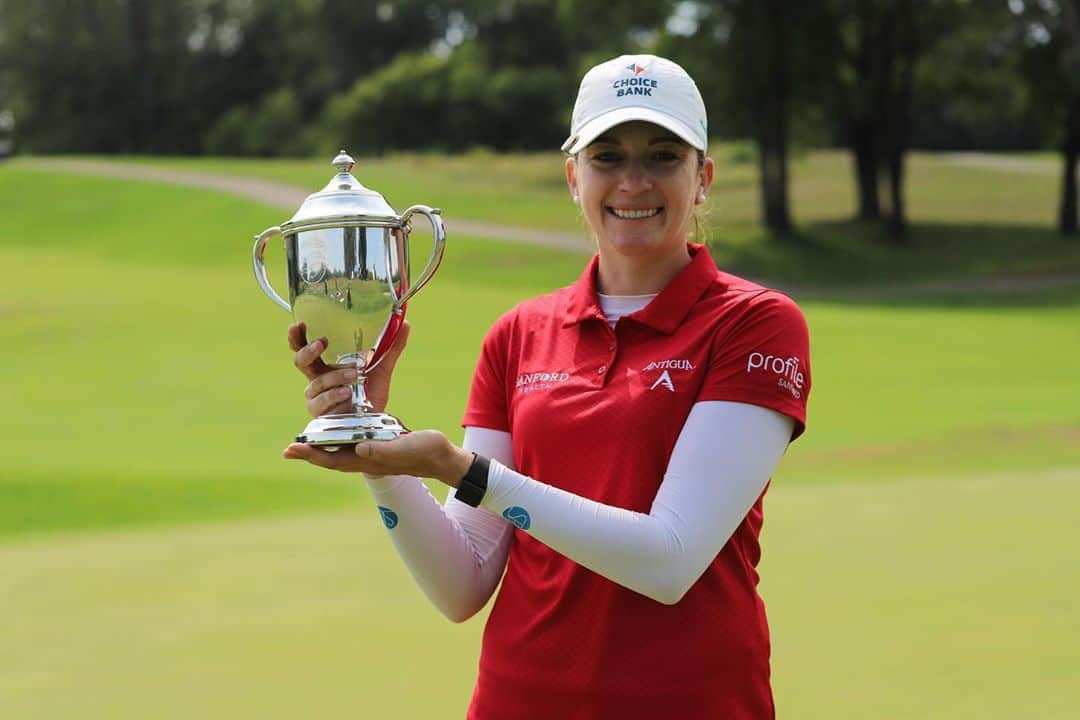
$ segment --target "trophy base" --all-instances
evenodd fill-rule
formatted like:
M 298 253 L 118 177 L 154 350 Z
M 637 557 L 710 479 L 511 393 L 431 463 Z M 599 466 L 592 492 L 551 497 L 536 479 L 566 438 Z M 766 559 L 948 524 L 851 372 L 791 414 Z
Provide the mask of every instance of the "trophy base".
M 338 414 L 321 416 L 312 420 L 301 434 L 297 435 L 295 441 L 321 447 L 328 450 L 354 445 L 361 442 L 391 440 L 409 432 L 397 418 L 385 413 L 372 413 L 370 414 Z

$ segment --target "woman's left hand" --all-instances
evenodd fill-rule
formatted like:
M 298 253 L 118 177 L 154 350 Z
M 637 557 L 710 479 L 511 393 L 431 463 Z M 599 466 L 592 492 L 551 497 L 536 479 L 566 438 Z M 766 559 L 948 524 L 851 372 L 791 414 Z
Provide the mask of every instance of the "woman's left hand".
M 441 432 L 434 430 L 423 430 L 405 434 L 395 440 L 362 442 L 356 445 L 354 451 L 344 448 L 335 452 L 329 452 L 307 444 L 293 443 L 286 448 L 283 455 L 286 459 L 303 459 L 314 465 L 345 472 L 362 472 L 369 475 L 412 475 L 431 478 L 456 488 L 472 463 L 473 454 L 452 444 Z

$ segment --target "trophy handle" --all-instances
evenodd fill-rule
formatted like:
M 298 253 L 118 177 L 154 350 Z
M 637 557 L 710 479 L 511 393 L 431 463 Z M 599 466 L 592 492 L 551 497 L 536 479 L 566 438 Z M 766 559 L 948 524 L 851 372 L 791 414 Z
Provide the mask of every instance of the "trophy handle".
M 432 224 L 434 238 L 433 249 L 426 266 L 415 284 L 410 287 L 397 301 L 397 306 L 401 307 L 412 297 L 430 280 L 442 261 L 445 245 L 445 232 L 441 217 L 441 210 L 423 205 L 415 205 L 406 209 L 401 217 L 401 224 L 407 244 L 408 238 L 408 232 L 407 224 L 413 214 L 418 213 L 425 215 Z
M 282 235 L 279 227 L 275 226 L 265 230 L 256 237 L 253 249 L 253 267 L 256 279 L 264 293 L 274 302 L 288 312 L 292 312 L 291 306 L 279 296 L 267 279 L 264 262 L 264 255 L 268 241 L 275 235 Z

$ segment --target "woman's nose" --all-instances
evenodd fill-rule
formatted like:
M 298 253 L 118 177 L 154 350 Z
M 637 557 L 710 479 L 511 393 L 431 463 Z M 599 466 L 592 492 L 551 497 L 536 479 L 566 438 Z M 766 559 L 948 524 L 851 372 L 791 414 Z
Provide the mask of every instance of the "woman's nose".
M 630 162 L 626 164 L 623 174 L 620 179 L 619 188 L 625 192 L 638 193 L 651 189 L 652 183 L 647 171 L 639 162 Z

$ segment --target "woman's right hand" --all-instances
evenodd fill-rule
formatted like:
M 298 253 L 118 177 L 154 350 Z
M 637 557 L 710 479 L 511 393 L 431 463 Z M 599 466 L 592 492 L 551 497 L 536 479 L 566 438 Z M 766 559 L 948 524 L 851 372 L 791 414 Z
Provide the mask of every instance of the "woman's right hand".
M 351 384 L 356 380 L 357 374 L 354 368 L 337 369 L 329 367 L 320 357 L 326 346 L 326 338 L 320 338 L 307 342 L 305 323 L 295 323 L 288 328 L 288 339 L 290 347 L 294 352 L 294 364 L 310 381 L 304 392 L 309 415 L 315 417 L 328 414 L 353 412 Z M 377 412 L 382 412 L 388 403 L 390 381 L 395 364 L 406 344 L 410 329 L 409 323 L 405 321 L 386 355 L 378 365 L 366 378 L 365 387 L 368 400 Z

